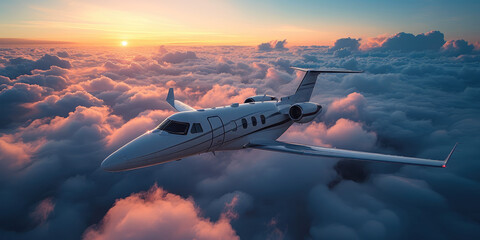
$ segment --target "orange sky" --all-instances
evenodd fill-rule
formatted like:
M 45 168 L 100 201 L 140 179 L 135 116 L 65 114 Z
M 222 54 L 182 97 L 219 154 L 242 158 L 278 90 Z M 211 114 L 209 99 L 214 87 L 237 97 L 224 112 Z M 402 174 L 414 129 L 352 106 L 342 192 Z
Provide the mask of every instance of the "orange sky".
M 72 42 L 84 44 L 119 46 L 122 41 L 128 41 L 128 46 L 169 44 L 208 45 L 255 45 L 266 41 L 287 39 L 290 45 L 330 45 L 337 39 L 343 37 L 356 37 L 366 38 L 384 34 L 392 34 L 402 31 L 417 33 L 438 30 L 446 31 L 447 37 L 463 38 L 469 40 L 478 40 L 478 32 L 473 31 L 463 22 L 463 32 L 454 26 L 455 20 L 450 20 L 442 25 L 442 21 L 426 21 L 431 18 L 443 14 L 443 10 L 425 11 L 429 6 L 383 4 L 377 1 L 366 3 L 358 3 L 352 0 L 342 1 L 336 5 L 329 2 L 306 0 L 294 4 L 289 2 L 267 0 L 260 3 L 252 0 L 239 1 L 227 0 L 185 0 L 169 1 L 165 0 L 151 1 L 144 0 L 130 1 L 91 1 L 51 0 L 41 1 L 30 0 L 26 1 L 6 1 L 0 3 L 0 38 L 22 38 Z M 455 29 L 450 32 L 441 27 Z M 463 13 L 464 17 L 468 19 L 469 14 Z

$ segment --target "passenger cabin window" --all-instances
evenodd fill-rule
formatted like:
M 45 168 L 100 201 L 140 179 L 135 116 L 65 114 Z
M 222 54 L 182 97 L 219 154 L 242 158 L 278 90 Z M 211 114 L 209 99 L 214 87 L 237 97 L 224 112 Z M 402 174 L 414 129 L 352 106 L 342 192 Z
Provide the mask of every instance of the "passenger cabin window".
M 193 134 L 195 133 L 199 133 L 203 132 L 203 129 L 200 123 L 193 123 L 191 130 L 192 135 Z
M 166 120 L 160 124 L 158 128 L 159 129 L 163 131 L 165 131 L 172 134 L 182 135 L 186 135 L 188 131 L 189 127 L 190 124 L 185 122 L 181 122 L 170 120 Z
M 243 119 L 240 121 L 242 121 L 242 125 L 245 130 L 248 126 L 247 121 L 245 118 L 241 118 Z
M 257 125 L 257 120 L 255 116 L 253 116 L 251 117 L 252 123 L 252 125 L 255 126 Z
M 264 115 L 260 115 L 261 123 L 264 124 L 266 123 L 266 120 Z

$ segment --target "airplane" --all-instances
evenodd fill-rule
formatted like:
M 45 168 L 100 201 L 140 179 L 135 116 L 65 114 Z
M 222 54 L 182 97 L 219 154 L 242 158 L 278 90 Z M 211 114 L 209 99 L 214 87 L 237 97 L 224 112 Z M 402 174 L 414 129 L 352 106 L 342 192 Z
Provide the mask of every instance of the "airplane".
M 322 111 L 322 105 L 310 101 L 319 74 L 336 73 L 360 73 L 364 71 L 332 70 L 316 70 L 291 67 L 296 70 L 306 72 L 294 95 L 279 98 L 267 95 L 258 95 L 247 98 L 243 104 L 235 103 L 228 106 L 199 109 L 195 109 L 174 98 L 174 89 L 170 87 L 166 100 L 178 113 L 174 114 L 167 118 L 153 130 L 148 131 L 120 148 L 107 157 L 101 164 L 101 168 L 106 171 L 123 171 L 146 167 L 181 159 L 190 156 L 208 152 L 247 149 L 256 149 L 320 157 L 374 161 L 418 165 L 436 167 L 445 167 L 452 155 L 457 145 L 455 145 L 444 161 L 382 154 L 306 145 L 278 141 L 277 139 L 294 123 L 308 123 L 315 119 Z

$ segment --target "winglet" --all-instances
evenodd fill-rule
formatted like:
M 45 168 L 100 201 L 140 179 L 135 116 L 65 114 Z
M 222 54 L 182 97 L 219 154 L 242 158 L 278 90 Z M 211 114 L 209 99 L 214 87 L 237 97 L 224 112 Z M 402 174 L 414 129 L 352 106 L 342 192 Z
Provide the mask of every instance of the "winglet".
M 175 105 L 174 102 L 175 101 L 174 94 L 174 90 L 173 88 L 169 88 L 168 94 L 166 100 L 169 104 L 173 106 Z
M 456 148 L 458 144 L 458 141 L 454 146 L 453 148 L 447 157 L 444 161 L 444 162 L 442 166 L 444 168 L 445 168 L 447 163 L 451 157 Z

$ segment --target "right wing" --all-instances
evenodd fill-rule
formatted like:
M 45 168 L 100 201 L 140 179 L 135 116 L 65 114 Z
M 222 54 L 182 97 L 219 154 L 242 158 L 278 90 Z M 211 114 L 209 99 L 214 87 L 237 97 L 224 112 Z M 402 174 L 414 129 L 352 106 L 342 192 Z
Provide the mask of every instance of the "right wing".
M 175 100 L 174 96 L 174 92 L 173 88 L 170 88 L 167 96 L 166 101 L 175 109 L 180 112 L 187 111 L 194 111 L 196 110 L 192 107 L 178 100 Z
M 456 143 L 453 148 L 445 160 L 434 160 L 418 158 L 399 156 L 364 152 L 322 147 L 316 146 L 312 146 L 288 143 L 277 141 L 271 141 L 267 142 L 249 143 L 246 147 L 271 151 L 283 152 L 302 155 L 326 157 L 351 159 L 373 161 L 397 163 L 428 166 L 439 167 L 445 167 L 457 145 Z

